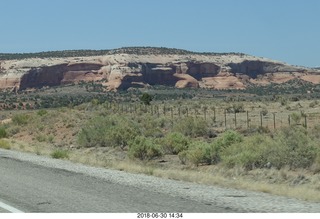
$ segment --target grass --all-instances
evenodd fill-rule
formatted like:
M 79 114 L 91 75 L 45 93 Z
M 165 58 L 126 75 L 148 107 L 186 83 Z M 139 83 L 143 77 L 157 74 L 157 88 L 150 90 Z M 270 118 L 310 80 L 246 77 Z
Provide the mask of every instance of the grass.
M 9 150 L 10 148 L 11 150 L 11 147 L 8 141 L 4 139 L 0 139 L 0 148 Z
M 57 159 L 68 159 L 69 157 L 69 152 L 65 150 L 57 149 L 58 150 L 54 150 L 50 155 L 52 158 Z

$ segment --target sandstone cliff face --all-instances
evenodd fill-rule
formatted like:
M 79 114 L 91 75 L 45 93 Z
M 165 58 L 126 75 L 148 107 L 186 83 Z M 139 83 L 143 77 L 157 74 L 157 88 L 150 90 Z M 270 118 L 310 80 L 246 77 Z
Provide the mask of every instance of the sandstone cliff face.
M 18 89 L 22 90 L 32 88 L 40 88 L 44 86 L 55 86 L 63 84 L 76 83 L 83 81 L 95 81 L 104 85 L 107 90 L 127 89 L 131 87 L 141 87 L 151 85 L 159 85 L 174 86 L 178 88 L 192 87 L 195 88 L 201 87 L 215 89 L 244 89 L 248 83 L 254 83 L 263 85 L 273 82 L 280 83 L 295 78 L 319 83 L 320 79 L 320 72 L 314 69 L 310 69 L 291 66 L 283 63 L 261 58 L 251 56 L 231 54 L 227 55 L 146 55 L 121 54 L 114 54 L 110 55 L 87 57 L 63 58 L 55 58 L 41 59 L 37 58 L 21 60 L 0 61 L 0 89 Z
M 46 86 L 59 86 L 57 85 L 72 83 L 82 81 L 93 81 L 101 79 L 98 74 L 98 70 L 103 66 L 101 64 L 87 63 L 80 63 L 78 64 L 60 64 L 51 66 L 47 66 L 38 68 L 34 68 L 22 75 L 20 82 L 20 90 L 31 88 L 40 88 Z

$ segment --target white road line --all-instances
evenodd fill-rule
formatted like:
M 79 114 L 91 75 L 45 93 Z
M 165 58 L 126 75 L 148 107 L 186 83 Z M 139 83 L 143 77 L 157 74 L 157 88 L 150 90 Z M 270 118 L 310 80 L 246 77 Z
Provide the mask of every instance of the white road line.
M 2 208 L 12 213 L 24 213 L 24 212 L 15 208 L 0 201 L 0 208 Z

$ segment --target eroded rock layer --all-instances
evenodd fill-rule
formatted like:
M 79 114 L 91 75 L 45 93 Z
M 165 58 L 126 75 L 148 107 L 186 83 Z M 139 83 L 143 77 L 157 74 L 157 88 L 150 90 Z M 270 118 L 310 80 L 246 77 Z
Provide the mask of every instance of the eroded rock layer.
M 47 86 L 56 86 L 64 84 L 95 81 L 97 83 L 102 83 L 107 90 L 127 89 L 131 87 L 142 87 L 152 85 L 159 85 L 174 86 L 178 88 L 192 87 L 196 88 L 200 87 L 214 89 L 245 89 L 248 83 L 253 83 L 263 85 L 271 83 L 281 83 L 296 78 L 315 83 L 320 83 L 320 70 L 293 66 L 283 63 L 263 58 L 240 54 L 196 54 L 178 55 L 172 54 L 168 55 L 160 54 L 141 55 L 133 54 L 120 53 L 102 56 L 59 58 L 34 58 L 19 60 L 0 60 L 0 89 L 18 90 L 22 90 Z

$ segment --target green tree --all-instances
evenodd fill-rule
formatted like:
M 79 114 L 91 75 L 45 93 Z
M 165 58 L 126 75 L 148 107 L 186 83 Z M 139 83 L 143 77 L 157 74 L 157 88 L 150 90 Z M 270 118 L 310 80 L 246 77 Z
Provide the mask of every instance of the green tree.
M 140 98 L 141 102 L 146 105 L 150 105 L 150 104 L 153 99 L 152 95 L 151 95 L 147 93 L 143 93 L 141 97 Z

